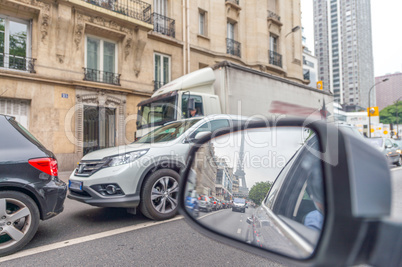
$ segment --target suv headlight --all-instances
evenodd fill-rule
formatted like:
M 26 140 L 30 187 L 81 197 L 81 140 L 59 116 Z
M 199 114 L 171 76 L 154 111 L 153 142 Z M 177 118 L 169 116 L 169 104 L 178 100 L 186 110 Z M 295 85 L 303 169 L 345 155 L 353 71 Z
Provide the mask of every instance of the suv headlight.
M 106 158 L 108 162 L 106 165 L 106 167 L 112 167 L 130 163 L 141 157 L 147 153 L 149 149 L 143 149 L 145 150 L 141 150 L 135 151 L 121 155 L 114 156 Z

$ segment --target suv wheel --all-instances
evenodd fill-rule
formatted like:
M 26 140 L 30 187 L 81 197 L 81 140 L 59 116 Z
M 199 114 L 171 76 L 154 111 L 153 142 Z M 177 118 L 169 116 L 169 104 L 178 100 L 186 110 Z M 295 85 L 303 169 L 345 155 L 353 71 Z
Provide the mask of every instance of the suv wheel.
M 153 172 L 145 181 L 141 193 L 141 199 L 140 208 L 142 213 L 147 217 L 154 220 L 163 220 L 171 218 L 176 215 L 178 208 L 179 174 L 171 169 L 163 169 Z
M 38 208 L 35 202 L 28 196 L 20 192 L 12 191 L 0 191 L 0 256 L 4 256 L 16 252 L 25 246 L 34 236 L 38 228 L 40 217 Z

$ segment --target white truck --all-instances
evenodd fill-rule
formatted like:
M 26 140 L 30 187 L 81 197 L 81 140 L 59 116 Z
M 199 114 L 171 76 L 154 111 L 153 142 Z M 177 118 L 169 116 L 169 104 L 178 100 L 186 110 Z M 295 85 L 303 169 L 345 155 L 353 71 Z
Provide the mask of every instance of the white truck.
M 325 115 L 333 113 L 332 109 L 333 95 L 329 92 L 309 87 L 283 78 L 225 61 L 210 67 L 201 69 L 181 77 L 165 85 L 156 91 L 151 98 L 139 103 L 136 138 L 141 137 L 155 128 L 167 122 L 179 120 L 190 117 L 190 109 L 196 109 L 199 115 L 205 116 L 213 114 L 230 114 L 244 116 L 268 116 L 274 114 L 287 114 L 295 116 Z

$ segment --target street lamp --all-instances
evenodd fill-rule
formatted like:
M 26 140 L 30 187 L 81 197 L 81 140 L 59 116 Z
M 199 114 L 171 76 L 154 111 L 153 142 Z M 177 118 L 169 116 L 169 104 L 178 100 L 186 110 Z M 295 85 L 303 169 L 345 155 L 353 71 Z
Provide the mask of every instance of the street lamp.
M 375 86 L 381 83 L 385 82 L 389 80 L 389 78 L 386 78 L 382 80 L 377 83 L 376 83 L 370 88 L 368 96 L 368 103 L 369 113 L 368 111 L 369 115 L 369 138 L 371 138 L 371 105 L 370 101 L 371 91 Z
M 296 27 L 292 28 L 291 32 L 289 32 L 289 33 L 285 35 L 285 38 L 290 34 L 295 32 L 299 30 L 300 30 L 300 26 L 294 26 Z

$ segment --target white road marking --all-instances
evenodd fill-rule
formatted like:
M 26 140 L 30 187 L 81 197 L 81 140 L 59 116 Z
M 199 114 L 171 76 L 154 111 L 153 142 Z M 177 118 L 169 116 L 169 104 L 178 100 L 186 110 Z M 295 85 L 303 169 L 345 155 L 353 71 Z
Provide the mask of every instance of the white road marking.
M 86 236 L 59 242 L 34 248 L 21 251 L 11 255 L 0 258 L 0 262 L 3 262 L 29 256 L 40 253 L 62 248 L 102 238 L 124 233 L 137 230 L 154 226 L 174 221 L 179 220 L 184 218 L 180 215 L 173 218 L 169 220 L 163 221 L 153 221 L 121 228 L 116 229 Z
M 402 170 L 402 167 L 398 167 L 394 168 L 391 168 L 391 171 L 400 170 Z
M 240 228 L 237 230 L 237 234 L 241 234 L 241 230 Z
M 211 215 L 224 211 L 225 210 L 218 210 L 220 211 L 211 212 L 201 217 L 197 218 L 197 220 L 199 220 Z

